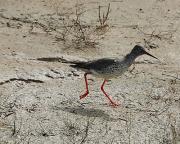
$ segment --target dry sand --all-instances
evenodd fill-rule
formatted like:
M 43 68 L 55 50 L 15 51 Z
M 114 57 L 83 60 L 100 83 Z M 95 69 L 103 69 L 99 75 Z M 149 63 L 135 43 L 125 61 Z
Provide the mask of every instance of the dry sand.
M 180 0 L 111 0 L 107 1 L 99 0 L 78 0 L 76 1 L 68 0 L 0 0 L 0 100 L 0 144 L 84 144 L 180 144 Z M 146 45 L 152 54 L 158 57 L 162 61 L 160 62 L 147 56 L 142 56 L 136 60 L 137 64 L 132 72 L 128 72 L 120 78 L 111 80 L 104 88 L 115 100 L 122 102 L 118 108 L 112 108 L 100 90 L 102 79 L 98 79 L 91 77 L 90 84 L 90 95 L 85 99 L 79 101 L 79 95 L 83 93 L 85 89 L 83 77 L 83 72 L 71 68 L 66 64 L 56 61 L 52 62 L 36 60 L 37 58 L 46 57 L 62 57 L 68 60 L 88 60 L 105 57 L 116 57 L 123 56 L 130 51 L 135 44 Z M 107 11 L 107 7 L 110 2 L 110 12 L 104 27 L 100 25 L 98 15 L 98 6 L 101 5 L 101 15 Z

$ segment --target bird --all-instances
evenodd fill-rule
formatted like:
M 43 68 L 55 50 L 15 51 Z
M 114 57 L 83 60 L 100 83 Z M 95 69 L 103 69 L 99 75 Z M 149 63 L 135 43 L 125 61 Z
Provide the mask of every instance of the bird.
M 85 93 L 80 96 L 80 99 L 82 99 L 88 96 L 89 92 L 87 75 L 93 75 L 96 77 L 103 78 L 104 80 L 101 86 L 101 90 L 103 93 L 108 99 L 111 105 L 115 107 L 119 105 L 117 102 L 113 101 L 109 95 L 108 95 L 104 89 L 104 86 L 108 80 L 113 79 L 111 78 L 116 78 L 120 76 L 125 72 L 127 71 L 129 67 L 133 64 L 136 58 L 142 55 L 147 55 L 159 60 L 158 58 L 152 55 L 145 50 L 145 48 L 139 45 L 135 45 L 131 51 L 131 52 L 122 58 L 103 58 L 90 61 L 80 61 L 76 62 L 71 61 L 70 64 L 71 62 L 70 66 L 79 70 L 79 69 L 85 72 L 84 75 L 86 89 Z

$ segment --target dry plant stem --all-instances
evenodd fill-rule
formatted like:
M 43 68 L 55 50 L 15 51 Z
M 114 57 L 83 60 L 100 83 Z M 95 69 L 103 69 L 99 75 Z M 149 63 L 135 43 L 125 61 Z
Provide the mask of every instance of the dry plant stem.
M 102 25 L 101 14 L 100 10 L 101 6 L 99 6 L 99 19 L 100 25 Z
M 1 85 L 14 81 L 22 81 L 26 83 L 33 83 L 31 82 L 38 83 L 45 83 L 43 81 L 34 79 L 30 79 L 16 78 L 11 78 L 11 79 L 1 82 L 0 81 L 0 85 Z
M 105 16 L 104 12 L 102 18 L 101 17 L 101 6 L 99 6 L 99 18 L 100 26 L 102 27 L 106 25 L 107 24 L 105 24 L 108 18 L 110 10 L 110 4 L 109 2 L 108 8 Z
M 150 33 L 146 33 L 137 26 L 136 28 L 142 33 L 146 36 L 149 36 L 151 38 L 149 39 L 156 38 L 160 40 L 168 40 L 172 39 L 173 35 L 173 31 L 174 32 L 177 30 L 165 31 L 156 32 L 156 30 L 154 30 Z
M 88 119 L 85 131 L 85 135 L 80 143 L 81 144 L 85 143 L 86 139 L 88 136 L 89 127 L 90 125 L 90 121 Z
M 107 12 L 105 18 L 103 13 L 103 24 L 107 21 L 110 10 L 110 3 L 109 3 Z

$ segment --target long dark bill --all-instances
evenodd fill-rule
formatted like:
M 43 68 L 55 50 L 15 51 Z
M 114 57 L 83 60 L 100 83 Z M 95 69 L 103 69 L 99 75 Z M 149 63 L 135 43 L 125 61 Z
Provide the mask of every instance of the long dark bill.
M 144 53 L 158 60 L 160 60 L 158 58 L 152 55 L 145 51 L 144 52 Z

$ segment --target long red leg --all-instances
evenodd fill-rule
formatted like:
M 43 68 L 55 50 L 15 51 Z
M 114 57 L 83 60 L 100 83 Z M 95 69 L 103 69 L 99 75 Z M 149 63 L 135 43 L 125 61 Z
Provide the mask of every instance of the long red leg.
M 87 74 L 89 73 L 85 73 L 84 76 L 86 87 L 86 91 L 82 96 L 81 94 L 80 99 L 84 98 L 89 94 L 88 85 Z
M 108 80 L 104 80 L 103 84 L 101 85 L 101 89 L 104 94 L 108 99 L 113 106 L 118 106 L 118 104 L 114 102 L 113 101 L 104 90 L 104 86 L 107 81 Z

